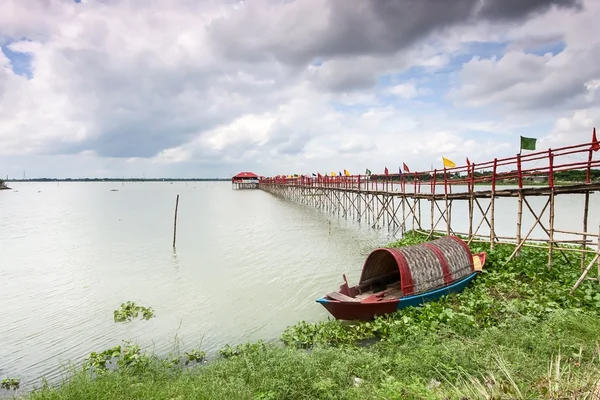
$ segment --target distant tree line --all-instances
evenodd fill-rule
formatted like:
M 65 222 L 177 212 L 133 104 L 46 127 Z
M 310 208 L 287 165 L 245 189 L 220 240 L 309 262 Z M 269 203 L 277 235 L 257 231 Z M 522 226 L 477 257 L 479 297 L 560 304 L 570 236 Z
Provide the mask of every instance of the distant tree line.
M 56 178 L 34 178 L 32 179 L 10 179 L 7 181 L 16 182 L 144 182 L 163 181 L 167 182 L 176 181 L 229 181 L 229 178 L 66 178 L 62 179 Z

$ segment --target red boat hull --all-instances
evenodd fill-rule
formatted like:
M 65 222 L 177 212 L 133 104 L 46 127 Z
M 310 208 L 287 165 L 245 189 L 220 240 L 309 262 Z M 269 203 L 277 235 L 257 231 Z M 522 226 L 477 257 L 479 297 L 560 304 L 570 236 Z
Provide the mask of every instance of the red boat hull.
M 333 301 L 328 301 L 320 303 L 337 319 L 342 320 L 361 320 L 365 321 L 372 320 L 375 316 L 393 313 L 398 309 L 399 299 L 391 299 L 382 301 L 370 303 L 352 303 Z

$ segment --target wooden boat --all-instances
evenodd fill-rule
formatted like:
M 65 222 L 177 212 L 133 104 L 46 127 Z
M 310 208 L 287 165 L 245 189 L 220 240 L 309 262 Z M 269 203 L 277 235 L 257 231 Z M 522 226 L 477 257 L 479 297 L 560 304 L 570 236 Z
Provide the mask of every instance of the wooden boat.
M 467 244 L 458 237 L 450 235 L 426 243 L 398 248 L 379 248 L 371 252 L 365 261 L 358 284 L 350 287 L 344 274 L 343 277 L 344 283 L 337 292 L 328 293 L 316 301 L 321 304 L 338 320 L 372 320 L 375 316 L 391 313 L 406 307 L 419 305 L 425 302 L 437 299 L 445 295 L 462 291 L 484 266 L 486 257 L 485 252 L 473 255 Z

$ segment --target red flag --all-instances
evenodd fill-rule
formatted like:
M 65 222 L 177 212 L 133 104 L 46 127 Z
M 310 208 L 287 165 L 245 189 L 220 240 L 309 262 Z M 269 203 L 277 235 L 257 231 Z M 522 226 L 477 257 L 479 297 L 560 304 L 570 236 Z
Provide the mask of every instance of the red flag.
M 471 164 L 469 159 L 468 158 L 467 156 L 466 160 L 467 166 L 470 166 Z
M 596 151 L 600 150 L 600 143 L 597 138 L 596 133 L 596 129 L 594 126 L 593 133 L 591 149 L 592 151 Z
M 408 173 L 410 173 L 410 171 L 408 167 L 404 162 L 403 165 L 403 170 Z
M 384 172 L 385 175 L 388 175 L 388 169 L 389 168 L 385 167 Z

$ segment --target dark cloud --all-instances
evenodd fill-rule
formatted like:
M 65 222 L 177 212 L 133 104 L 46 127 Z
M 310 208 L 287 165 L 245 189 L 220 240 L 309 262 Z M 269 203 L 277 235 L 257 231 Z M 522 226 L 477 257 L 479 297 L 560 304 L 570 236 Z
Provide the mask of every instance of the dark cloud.
M 481 8 L 478 13 L 478 17 L 486 19 L 497 20 L 509 19 L 507 20 L 518 19 L 530 16 L 533 13 L 546 11 L 553 6 L 564 8 L 573 8 L 579 10 L 583 7 L 580 0 L 484 0 Z
M 259 1 L 245 3 L 243 7 L 226 18 L 213 23 L 209 28 L 216 49 L 228 57 L 257 60 L 274 58 L 288 64 L 306 64 L 317 58 L 330 58 L 357 55 L 376 55 L 393 54 L 419 41 L 432 33 L 451 26 L 483 19 L 488 20 L 519 20 L 537 11 L 543 11 L 554 5 L 562 7 L 578 7 L 579 0 L 355 0 L 341 0 L 317 1 L 309 11 L 305 5 L 310 0 L 296 1 L 278 5 L 273 12 L 260 12 L 266 6 Z M 273 15 L 277 16 L 280 23 L 275 22 Z

